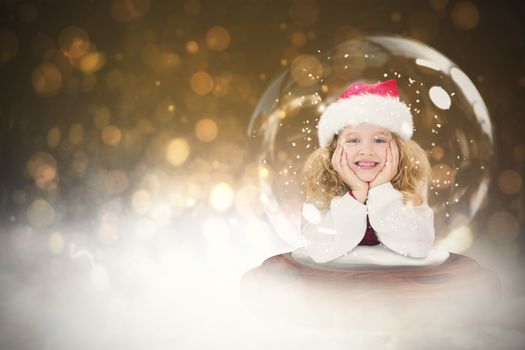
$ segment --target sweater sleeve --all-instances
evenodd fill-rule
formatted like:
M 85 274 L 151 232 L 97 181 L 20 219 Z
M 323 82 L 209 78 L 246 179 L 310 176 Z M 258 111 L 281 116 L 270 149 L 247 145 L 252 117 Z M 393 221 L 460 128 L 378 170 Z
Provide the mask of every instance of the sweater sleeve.
M 391 185 L 390 181 L 369 190 L 367 203 L 369 215 L 369 220 L 372 227 L 376 232 L 379 241 L 392 250 L 403 255 L 416 258 L 423 258 L 427 256 L 432 247 L 435 235 L 434 226 L 434 216 L 432 210 L 428 205 L 426 201 L 426 184 L 422 184 L 419 189 L 424 194 L 425 200 L 423 204 L 418 206 L 414 206 L 403 203 L 402 194 Z
M 320 213 L 312 204 L 306 203 L 303 205 L 301 218 L 301 229 L 305 247 L 308 254 L 315 262 L 322 263 L 337 259 L 358 245 L 363 238 L 366 230 L 366 225 L 367 207 L 348 194 L 338 197 L 334 197 L 331 201 L 329 209 L 324 213 Z

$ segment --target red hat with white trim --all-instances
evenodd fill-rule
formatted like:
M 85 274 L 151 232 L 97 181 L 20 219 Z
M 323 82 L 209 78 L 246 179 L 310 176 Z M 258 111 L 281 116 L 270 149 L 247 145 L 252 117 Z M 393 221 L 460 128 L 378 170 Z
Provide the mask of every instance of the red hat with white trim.
M 354 83 L 340 96 L 338 100 L 328 106 L 321 115 L 318 125 L 318 135 L 320 146 L 327 146 L 332 140 L 344 127 L 352 125 L 357 125 L 361 123 L 369 123 L 386 129 L 397 134 L 403 139 L 410 139 L 413 134 L 413 124 L 412 115 L 407 105 L 399 100 L 399 95 L 396 80 L 387 80 L 387 81 L 371 84 L 359 82 Z

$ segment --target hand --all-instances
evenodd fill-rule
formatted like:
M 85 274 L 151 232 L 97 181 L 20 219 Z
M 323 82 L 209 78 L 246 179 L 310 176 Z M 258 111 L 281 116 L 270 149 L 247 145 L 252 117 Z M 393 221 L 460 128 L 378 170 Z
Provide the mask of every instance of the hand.
M 394 139 L 391 139 L 386 150 L 386 161 L 384 166 L 382 170 L 378 174 L 370 183 L 370 188 L 378 186 L 382 184 L 390 181 L 394 178 L 398 171 L 399 159 L 399 154 L 398 147 Z
M 333 154 L 331 162 L 333 167 L 338 174 L 346 185 L 351 189 L 353 194 L 359 193 L 364 194 L 365 198 L 369 188 L 369 183 L 362 181 L 350 167 L 348 163 L 348 158 L 344 146 L 338 144 L 336 149 Z

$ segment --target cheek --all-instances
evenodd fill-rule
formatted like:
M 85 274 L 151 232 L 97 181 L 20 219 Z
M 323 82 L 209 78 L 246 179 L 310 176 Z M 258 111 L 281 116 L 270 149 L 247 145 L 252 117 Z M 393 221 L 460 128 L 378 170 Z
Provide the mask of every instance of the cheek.
M 355 148 L 351 146 L 345 146 L 345 151 L 349 160 L 355 158 L 356 154 Z
M 380 146 L 376 151 L 376 153 L 380 159 L 383 164 L 386 160 L 387 156 L 387 146 Z
M 347 150 L 347 160 L 350 166 L 355 166 L 354 162 L 356 158 L 356 156 L 355 152 L 348 152 Z

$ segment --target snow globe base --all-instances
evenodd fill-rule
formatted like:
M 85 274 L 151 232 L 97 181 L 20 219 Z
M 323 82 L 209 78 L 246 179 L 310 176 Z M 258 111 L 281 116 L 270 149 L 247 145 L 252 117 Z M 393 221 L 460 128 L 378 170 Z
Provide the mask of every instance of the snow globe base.
M 256 313 L 269 320 L 279 318 L 295 324 L 318 327 L 348 327 L 365 329 L 390 328 L 404 329 L 408 326 L 416 326 L 423 321 L 429 327 L 458 326 L 484 322 L 488 309 L 496 303 L 500 294 L 500 280 L 494 272 L 480 266 L 475 260 L 459 254 L 451 253 L 446 261 L 436 266 L 397 266 L 357 265 L 341 270 L 333 270 L 319 269 L 299 263 L 293 259 L 291 252 L 267 258 L 260 266 L 245 273 L 241 282 L 241 296 L 245 304 Z

